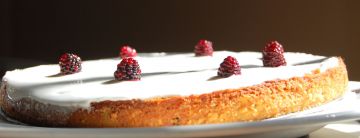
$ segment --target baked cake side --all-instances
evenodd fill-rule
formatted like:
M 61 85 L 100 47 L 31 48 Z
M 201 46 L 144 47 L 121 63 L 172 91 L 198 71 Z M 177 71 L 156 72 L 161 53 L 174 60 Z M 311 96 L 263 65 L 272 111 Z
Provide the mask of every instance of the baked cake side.
M 276 80 L 253 86 L 236 89 L 223 90 L 197 96 L 160 98 L 146 100 L 113 101 L 105 101 L 91 104 L 92 108 L 90 112 L 86 110 L 79 110 L 73 113 L 69 120 L 68 125 L 78 127 L 152 127 L 159 126 L 188 125 L 205 124 L 260 120 L 280 116 L 286 114 L 300 111 L 329 102 L 343 95 L 346 90 L 348 81 L 347 73 L 345 65 L 340 58 L 340 66 L 328 70 L 322 73 L 315 69 L 312 74 L 308 74 L 304 77 L 296 77 L 286 80 Z

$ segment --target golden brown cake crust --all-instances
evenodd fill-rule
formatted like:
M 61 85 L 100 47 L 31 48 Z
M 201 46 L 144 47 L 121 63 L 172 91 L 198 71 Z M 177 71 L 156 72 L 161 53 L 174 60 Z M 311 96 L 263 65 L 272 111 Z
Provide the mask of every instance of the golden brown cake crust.
M 326 103 L 341 96 L 345 93 L 348 82 L 348 77 L 346 67 L 342 59 L 339 58 L 339 66 L 322 72 L 315 70 L 310 74 L 308 74 L 303 77 L 295 77 L 285 80 L 278 80 L 268 81 L 254 86 L 223 90 L 201 95 L 194 95 L 182 97 L 178 96 L 170 97 L 156 98 L 145 100 L 107 101 L 97 102 L 91 103 L 91 109 L 77 109 L 68 114 L 64 114 L 53 108 L 62 108 L 51 105 L 47 105 L 34 101 L 29 102 L 29 99 L 23 99 L 19 101 L 12 101 L 8 98 L 6 90 L 6 82 L 2 83 L 0 94 L 0 104 L 7 115 L 23 122 L 35 125 L 46 126 L 87 127 L 151 127 L 181 125 L 210 124 L 243 121 L 252 121 L 265 119 L 303 110 Z M 25 104 L 36 104 L 47 109 L 39 114 L 38 110 L 18 110 L 20 103 Z

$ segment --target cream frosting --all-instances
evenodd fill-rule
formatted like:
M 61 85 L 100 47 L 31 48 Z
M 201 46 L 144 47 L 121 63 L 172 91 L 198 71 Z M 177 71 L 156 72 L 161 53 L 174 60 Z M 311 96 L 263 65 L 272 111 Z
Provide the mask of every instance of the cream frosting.
M 241 52 L 215 51 L 212 57 L 208 56 L 204 57 L 195 57 L 193 53 L 172 54 L 162 53 L 154 53 L 140 54 L 136 58 L 139 62 L 142 73 L 142 77 L 140 81 L 115 81 L 113 75 L 117 64 L 122 60 L 118 58 L 83 61 L 83 67 L 81 72 L 69 75 L 57 75 L 60 69 L 58 65 L 42 65 L 24 69 L 19 69 L 7 72 L 3 79 L 7 84 L 6 90 L 10 98 L 15 101 L 24 98 L 30 98 L 46 104 L 69 107 L 76 107 L 89 108 L 91 102 L 95 102 L 107 100 L 117 100 L 144 99 L 156 97 L 171 96 L 181 96 L 198 95 L 224 89 L 232 89 L 259 84 L 269 80 L 280 79 L 286 79 L 297 76 L 300 77 L 316 69 L 321 71 L 338 66 L 338 59 L 335 57 L 328 58 L 321 56 L 299 53 L 286 52 L 285 57 L 288 65 L 275 68 L 262 67 L 261 53 L 257 52 Z M 226 78 L 216 78 L 218 65 L 228 56 L 233 56 L 237 58 L 241 67 L 241 75 L 236 75 Z

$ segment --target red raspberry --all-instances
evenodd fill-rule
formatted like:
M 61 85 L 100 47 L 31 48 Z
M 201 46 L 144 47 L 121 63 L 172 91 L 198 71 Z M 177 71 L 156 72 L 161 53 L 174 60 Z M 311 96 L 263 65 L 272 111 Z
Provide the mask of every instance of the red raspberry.
M 133 57 L 137 56 L 137 53 L 135 49 L 127 45 L 126 45 L 122 46 L 122 47 L 120 51 L 120 57 L 122 58 Z
M 262 53 L 263 57 L 263 65 L 266 67 L 273 67 L 284 66 L 286 65 L 286 61 L 283 54 L 284 52 L 284 50 L 281 44 L 276 41 L 271 41 L 273 42 L 268 43 L 265 47 Z
M 212 42 L 207 40 L 200 40 L 197 45 L 196 45 L 194 50 L 195 54 L 195 56 L 211 56 L 213 55 L 213 51 Z
M 224 60 L 220 65 L 219 69 L 218 70 L 218 76 L 223 77 L 228 77 L 232 75 L 240 75 L 241 73 L 241 69 L 239 64 L 236 58 L 232 57 L 233 56 L 228 56 L 228 57 L 224 59 Z
M 82 62 L 80 57 L 74 54 L 68 53 L 66 53 L 62 55 L 59 60 L 60 72 L 63 74 L 72 74 L 78 72 L 80 72 L 82 68 L 81 65 Z
M 116 80 L 140 80 L 141 76 L 141 70 L 137 61 L 134 59 L 130 57 L 131 58 L 126 58 L 121 61 L 117 66 L 117 70 L 114 72 L 114 76 Z

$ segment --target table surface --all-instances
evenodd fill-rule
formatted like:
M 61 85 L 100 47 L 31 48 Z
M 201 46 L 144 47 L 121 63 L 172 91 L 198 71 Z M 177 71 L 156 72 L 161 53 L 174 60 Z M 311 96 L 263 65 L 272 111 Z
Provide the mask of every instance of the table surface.
M 360 123 L 356 121 L 352 121 L 350 122 L 341 122 L 327 125 L 324 127 L 314 132 L 309 135 L 310 138 L 359 138 L 360 136 Z

